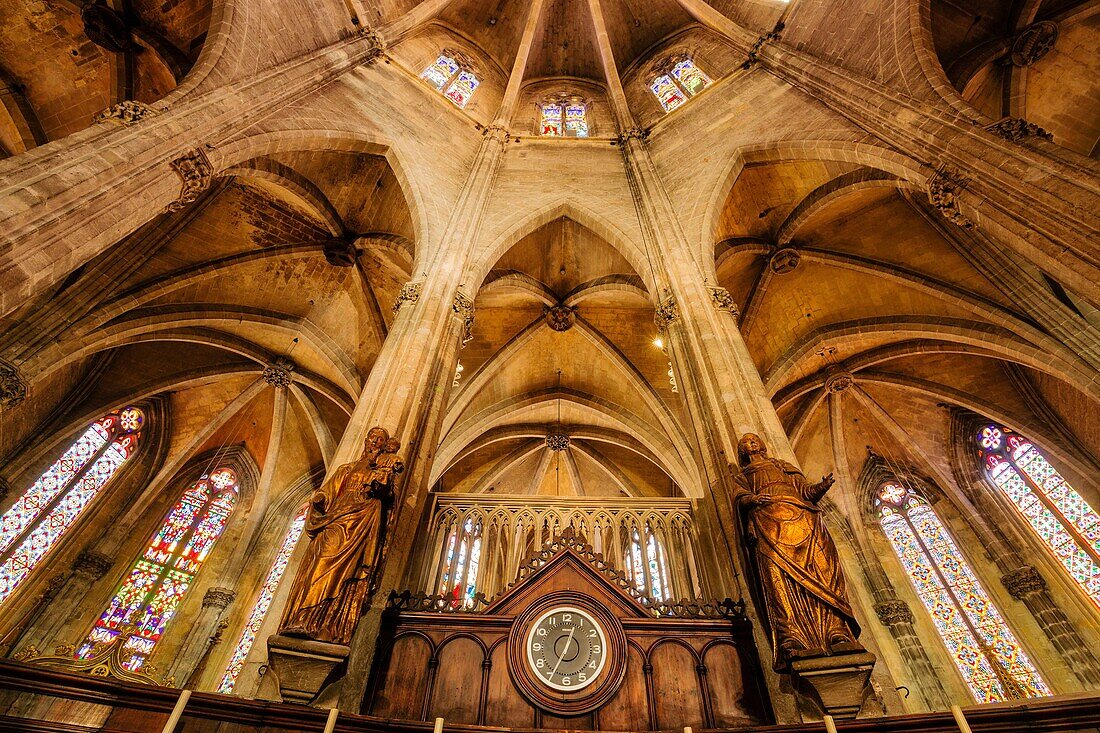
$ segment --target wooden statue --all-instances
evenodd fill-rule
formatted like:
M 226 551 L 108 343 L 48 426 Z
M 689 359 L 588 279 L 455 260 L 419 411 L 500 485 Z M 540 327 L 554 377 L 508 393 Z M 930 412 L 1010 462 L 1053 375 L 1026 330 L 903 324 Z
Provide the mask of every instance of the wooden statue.
M 401 444 L 380 427 L 374 427 L 367 434 L 363 453 L 359 459 L 339 467 L 312 497 L 305 530 L 311 540 L 305 558 L 292 587 L 280 630 L 281 634 L 340 644 L 348 644 L 367 598 L 384 543 L 386 507 L 392 501 L 395 476 L 404 470 L 404 464 L 396 454 Z
M 802 472 L 788 462 L 769 457 L 766 446 L 756 434 L 746 434 L 738 443 L 738 457 L 743 477 L 733 499 L 746 521 L 751 555 L 770 623 L 776 671 L 787 671 L 791 662 L 797 659 L 863 650 L 856 640 L 860 631 L 849 602 L 836 548 L 824 525 L 817 503 L 834 482 L 830 473 L 817 483 L 809 483 Z

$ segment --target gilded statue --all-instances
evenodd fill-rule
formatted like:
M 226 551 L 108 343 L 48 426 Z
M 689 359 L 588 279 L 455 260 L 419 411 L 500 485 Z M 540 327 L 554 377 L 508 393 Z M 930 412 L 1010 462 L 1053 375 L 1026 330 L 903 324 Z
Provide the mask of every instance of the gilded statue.
M 404 470 L 403 461 L 397 454 L 401 444 L 380 427 L 374 427 L 367 434 L 362 455 L 356 461 L 339 466 L 311 498 L 305 530 L 310 539 L 306 556 L 293 584 L 280 629 L 281 634 L 340 644 L 348 643 L 368 597 L 384 544 L 387 508 L 393 499 L 395 477 Z
M 818 503 L 833 483 L 831 474 L 812 484 L 793 464 L 768 456 L 766 446 L 758 436 L 750 433 L 743 436 L 738 445 L 738 459 L 743 477 L 733 499 L 746 523 L 750 553 L 770 624 L 776 672 L 788 671 L 791 662 L 799 659 L 864 650 L 857 640 L 860 630 L 849 602 L 836 548 L 824 525 Z

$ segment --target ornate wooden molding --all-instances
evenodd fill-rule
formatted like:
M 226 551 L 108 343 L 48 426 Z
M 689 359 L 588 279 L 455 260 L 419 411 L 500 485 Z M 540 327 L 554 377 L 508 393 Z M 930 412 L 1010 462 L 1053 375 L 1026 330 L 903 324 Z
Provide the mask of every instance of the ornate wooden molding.
M 446 594 L 437 594 L 415 593 L 407 590 L 400 593 L 391 590 L 386 603 L 386 609 L 396 611 L 452 613 L 477 613 L 490 603 L 483 593 L 477 592 L 471 599 L 456 599 L 454 595 Z
M 30 645 L 12 656 L 16 661 L 47 666 L 103 678 L 112 678 L 125 682 L 168 687 L 175 687 L 174 678 L 157 678 L 158 670 L 153 664 L 144 663 L 139 671 L 132 671 L 124 666 L 124 657 L 129 656 L 124 647 L 136 630 L 131 626 L 124 626 L 118 636 L 109 642 L 99 642 L 94 646 L 92 655 L 86 659 L 75 659 L 76 645 L 63 643 L 56 646 L 53 654 L 41 654 L 35 645 Z

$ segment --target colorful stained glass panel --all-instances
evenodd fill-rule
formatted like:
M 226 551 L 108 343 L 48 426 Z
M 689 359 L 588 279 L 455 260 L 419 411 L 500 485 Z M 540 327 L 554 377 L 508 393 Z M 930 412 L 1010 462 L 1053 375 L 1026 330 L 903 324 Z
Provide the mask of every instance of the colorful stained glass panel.
M 673 76 L 689 94 L 694 95 L 701 91 L 711 82 L 710 78 L 704 73 L 688 58 L 677 63 L 673 68 L 671 72 Z
M 429 82 L 432 86 L 441 91 L 454 74 L 458 72 L 459 66 L 455 60 L 445 55 L 441 54 L 434 63 L 427 67 L 421 74 L 421 78 Z
M 587 137 L 588 133 L 587 109 L 585 105 L 581 104 L 572 104 L 566 106 L 565 114 L 566 136 Z
M 650 82 L 650 86 L 651 90 L 657 98 L 666 112 L 672 111 L 684 103 L 686 100 L 684 93 L 679 89 L 668 75 L 660 75 Z
M 562 120 L 563 122 L 562 106 L 554 104 L 547 104 L 542 106 L 541 111 L 541 135 L 546 136 L 561 136 L 563 133 Z
M 460 108 L 464 108 L 469 101 L 480 82 L 474 74 L 468 71 L 461 71 L 447 89 L 444 95 Z

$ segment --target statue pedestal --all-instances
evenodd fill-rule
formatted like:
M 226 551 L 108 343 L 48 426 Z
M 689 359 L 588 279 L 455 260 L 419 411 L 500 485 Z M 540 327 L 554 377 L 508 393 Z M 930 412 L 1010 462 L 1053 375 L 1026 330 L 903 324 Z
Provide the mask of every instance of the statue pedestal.
M 791 663 L 792 682 L 799 693 L 820 706 L 823 713 L 842 719 L 855 718 L 863 703 L 876 657 L 869 652 L 862 650 L 839 654 L 796 660 Z
M 330 676 L 336 667 L 346 661 L 350 651 L 348 646 L 285 636 L 276 634 L 268 638 L 269 670 L 276 676 L 281 697 L 284 702 L 307 704 L 314 700 L 330 680 Z

